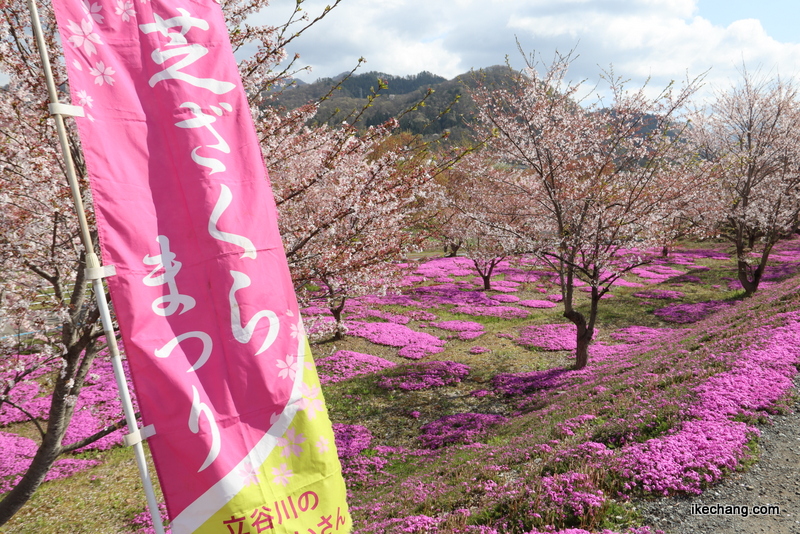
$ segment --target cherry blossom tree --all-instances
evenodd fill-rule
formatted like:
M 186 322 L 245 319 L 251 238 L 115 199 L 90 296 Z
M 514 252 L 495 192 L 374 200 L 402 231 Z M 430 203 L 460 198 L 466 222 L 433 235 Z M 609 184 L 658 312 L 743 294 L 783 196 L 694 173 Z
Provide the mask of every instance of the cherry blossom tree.
M 491 278 L 497 265 L 510 256 L 525 251 L 526 242 L 522 240 L 511 230 L 518 222 L 518 216 L 507 203 L 507 187 L 501 186 L 503 182 L 502 175 L 511 171 L 486 158 L 483 154 L 472 152 L 460 160 L 456 168 L 445 174 L 438 190 L 439 202 L 441 206 L 436 233 L 454 252 L 460 250 L 463 256 L 471 259 L 486 291 L 491 289 Z
M 292 125 L 267 112 L 259 124 L 279 213 L 279 225 L 294 282 L 300 298 L 307 303 L 320 301 L 329 308 L 335 319 L 333 334 L 337 339 L 343 335 L 342 314 L 347 298 L 382 291 L 400 274 L 393 263 L 421 245 L 427 235 L 419 230 L 426 212 L 418 208 L 431 191 L 432 179 L 449 160 L 433 161 L 426 145 L 409 135 L 391 136 L 399 123 L 393 119 L 360 135 L 356 128 L 346 123 L 334 129 L 324 125 L 312 128 L 304 126 L 305 120 L 315 112 L 314 106 L 293 112 L 298 119 Z M 270 128 L 282 128 L 279 135 Z
M 0 308 L 5 330 L 0 336 L 0 372 L 5 380 L 0 387 L 0 406 L 26 412 L 41 441 L 32 462 L 15 487 L 0 500 L 0 526 L 30 499 L 58 457 L 96 441 L 121 427 L 123 421 L 108 421 L 109 425 L 73 443 L 63 443 L 79 396 L 94 361 L 104 346 L 98 311 L 84 275 L 84 258 L 53 122 L 48 116 L 48 99 L 41 63 L 32 33 L 26 1 L 10 0 L 0 7 L 0 70 L 9 77 L 8 85 L 0 91 L 0 281 Z M 276 88 L 292 71 L 294 63 L 290 61 L 286 69 L 275 68 L 285 57 L 284 46 L 341 1 L 337 0 L 314 20 L 305 16 L 299 2 L 288 24 L 279 28 L 249 25 L 245 20 L 268 5 L 266 0 L 234 0 L 223 4 L 234 50 L 248 46 L 255 51 L 238 65 L 256 114 L 265 91 Z M 27 413 L 23 406 L 15 401 L 14 390 L 44 370 L 55 378 L 47 417 Z M 40 6 L 40 15 L 57 85 L 63 91 L 68 85 L 51 5 Z M 85 169 L 76 134 L 71 129 L 68 134 L 82 189 L 88 192 Z M 87 16 L 98 22 L 100 5 L 87 2 Z M 129 16 L 135 5 L 121 4 L 122 16 Z M 91 99 L 73 103 L 91 108 Z M 87 192 L 84 199 L 87 206 L 92 206 Z M 87 46 L 87 42 L 66 44 Z M 60 100 L 69 101 L 66 92 Z
M 662 223 L 674 217 L 677 203 L 693 185 L 672 172 L 675 162 L 681 161 L 689 147 L 683 136 L 687 122 L 678 114 L 698 85 L 690 81 L 680 90 L 671 85 L 654 97 L 650 97 L 646 86 L 631 92 L 613 73 L 604 76 L 612 100 L 607 104 L 601 99 L 591 102 L 580 98 L 582 85 L 566 80 L 571 55 L 558 55 L 548 67 L 528 57 L 527 67 L 515 76 L 512 87 L 492 89 L 479 82 L 473 96 L 480 109 L 480 132 L 490 138 L 486 147 L 491 157 L 512 170 L 490 177 L 507 190 L 506 207 L 517 222 L 511 231 L 528 241 L 529 247 L 552 266 L 560 277 L 565 317 L 577 326 L 576 369 L 584 368 L 588 361 L 588 348 L 594 334 L 599 301 L 623 274 L 648 261 L 642 251 L 655 244 Z M 576 307 L 575 288 L 579 279 L 590 286 L 588 309 Z
M 719 201 L 716 218 L 711 219 L 717 230 L 735 246 L 737 259 L 737 275 L 748 297 L 758 289 L 772 248 L 779 240 L 792 234 L 800 221 L 800 97 L 796 85 L 785 80 L 761 78 L 742 69 L 742 78 L 737 85 L 718 93 L 715 100 L 694 119 L 693 137 L 713 179 L 714 195 Z

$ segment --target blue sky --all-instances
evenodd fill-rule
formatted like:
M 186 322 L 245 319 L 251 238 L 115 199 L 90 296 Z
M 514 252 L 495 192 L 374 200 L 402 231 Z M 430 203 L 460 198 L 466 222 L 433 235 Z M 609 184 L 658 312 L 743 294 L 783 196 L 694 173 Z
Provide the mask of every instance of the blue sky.
M 430 0 L 344 0 L 326 18 L 293 43 L 288 52 L 301 54 L 301 60 L 313 70 L 298 76 L 307 82 L 351 69 L 361 55 L 367 59 L 362 71 L 375 70 L 403 76 L 425 70 L 450 78 L 473 69 L 504 63 L 507 55 L 515 68 L 523 65 L 515 43 L 517 39 L 526 52 L 535 52 L 548 61 L 556 50 L 565 51 L 575 48 L 578 56 L 570 72 L 573 79 L 585 79 L 590 87 L 598 81 L 600 71 L 613 65 L 615 74 L 631 80 L 631 86 L 641 85 L 649 76 L 651 88 L 662 88 L 672 80 L 679 81 L 708 72 L 701 97 L 734 84 L 743 63 L 751 71 L 760 70 L 763 75 L 788 78 L 800 74 L 800 3 L 796 0 Z M 292 0 L 273 0 L 260 19 L 276 25 L 288 17 L 296 1 Z M 311 16 L 320 12 L 330 1 L 307 0 L 301 5 Z

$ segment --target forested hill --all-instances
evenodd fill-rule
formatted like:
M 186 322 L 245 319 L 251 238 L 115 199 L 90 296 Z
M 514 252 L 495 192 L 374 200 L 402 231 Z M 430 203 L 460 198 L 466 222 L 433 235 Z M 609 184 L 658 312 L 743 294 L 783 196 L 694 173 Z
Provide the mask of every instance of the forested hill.
M 367 105 L 369 94 L 377 94 L 371 105 L 364 113 L 358 123 L 361 128 L 379 124 L 393 117 L 399 117 L 401 129 L 415 134 L 438 135 L 449 130 L 452 139 L 460 139 L 469 134 L 469 124 L 477 111 L 466 88 L 475 86 L 477 77 L 482 77 L 487 85 L 503 85 L 508 82 L 512 71 L 506 66 L 492 66 L 477 72 L 468 72 L 449 80 L 428 72 L 403 77 L 377 72 L 370 72 L 351 76 L 343 81 L 343 76 L 335 78 L 324 78 L 310 84 L 303 84 L 287 88 L 272 101 L 272 105 L 292 109 L 324 97 L 330 92 L 332 87 L 338 87 L 321 105 L 313 122 L 318 123 L 339 124 L 343 121 L 351 122 L 352 116 Z M 429 89 L 433 90 L 423 105 L 410 112 L 425 96 Z

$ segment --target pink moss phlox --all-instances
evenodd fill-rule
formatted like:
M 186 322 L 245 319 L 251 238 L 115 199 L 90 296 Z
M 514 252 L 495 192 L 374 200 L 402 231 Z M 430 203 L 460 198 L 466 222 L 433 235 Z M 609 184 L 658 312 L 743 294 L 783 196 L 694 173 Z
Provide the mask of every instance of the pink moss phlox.
M 502 303 L 515 303 L 520 301 L 520 298 L 514 295 L 504 294 L 497 294 L 491 296 L 492 300 Z
M 674 329 L 664 328 L 655 328 L 639 326 L 633 326 L 625 327 L 610 333 L 610 337 L 616 340 L 626 343 L 640 344 L 645 343 L 658 343 L 661 337 L 676 331 Z
M 347 320 L 353 320 L 369 318 L 376 318 L 383 319 L 389 322 L 403 325 L 408 324 L 412 319 L 406 315 L 400 315 L 382 311 L 380 310 L 364 309 L 360 311 L 349 315 Z
M 665 321 L 681 324 L 684 324 L 696 322 L 726 307 L 734 306 L 735 302 L 725 301 L 710 301 L 706 302 L 679 304 L 674 304 L 654 310 L 654 315 Z
M 549 324 L 547 325 L 534 325 L 523 328 L 520 332 L 520 336 L 513 341 L 519 345 L 538 348 L 551 351 L 570 350 L 576 350 L 576 327 L 572 324 Z
M 361 425 L 352 425 L 333 423 L 333 429 L 337 451 L 340 458 L 350 458 L 360 454 L 364 450 L 370 447 L 372 439 L 372 434 L 367 428 Z
M 323 385 L 343 381 L 358 376 L 377 372 L 384 369 L 395 367 L 395 363 L 376 356 L 345 350 L 340 350 L 329 356 L 321 358 L 316 361 L 317 370 L 319 374 L 320 380 Z
M 573 472 L 542 477 L 541 482 L 545 499 L 545 506 L 555 508 L 559 519 L 565 519 L 568 512 L 577 517 L 595 515 L 606 502 L 604 492 L 596 487 L 588 474 Z
M 152 519 L 148 510 L 146 510 L 134 517 L 131 521 L 132 526 L 137 529 L 132 534 L 155 534 L 155 530 L 153 526 Z M 158 503 L 158 506 L 161 517 L 166 520 L 167 516 L 166 505 L 163 503 Z M 171 534 L 171 528 L 165 525 L 164 530 L 165 534 Z
M 482 324 L 470 321 L 454 320 L 444 321 L 432 323 L 430 325 L 444 330 L 460 332 L 469 331 L 478 332 L 482 332 L 484 328 Z
M 612 288 L 613 286 L 622 287 L 644 287 L 644 285 L 640 283 L 628 281 L 622 278 L 619 278 L 612 283 Z
M 430 325 L 445 330 L 458 332 L 458 338 L 462 340 L 471 340 L 481 336 L 484 332 L 482 324 L 469 321 L 452 320 L 435 323 L 431 323 Z
M 555 302 L 548 300 L 522 300 L 518 302 L 518 304 L 526 307 L 535 308 L 553 308 L 557 306 Z
M 402 374 L 393 376 L 386 376 L 380 379 L 377 386 L 390 390 L 418 391 L 458 383 L 469 374 L 470 369 L 467 365 L 449 361 L 432 361 L 409 366 Z
M 438 316 L 430 312 L 422 310 L 415 310 L 404 313 L 411 319 L 417 321 L 434 321 L 438 319 Z
M 560 423 L 555 426 L 561 436 L 574 436 L 576 430 L 582 426 L 583 424 L 596 418 L 596 416 L 591 414 L 586 414 L 568 419 Z
M 330 309 L 318 306 L 309 306 L 300 310 L 301 316 L 322 315 L 332 315 Z
M 449 277 L 452 276 L 468 276 L 476 274 L 474 265 L 470 259 L 457 257 L 455 258 L 437 258 L 420 264 L 414 272 L 416 274 L 421 275 L 428 279 Z
M 557 302 L 562 302 L 564 297 L 560 294 L 551 294 L 546 297 L 548 301 Z
M 558 451 L 553 458 L 555 462 L 565 462 L 576 461 L 585 463 L 592 467 L 604 469 L 609 459 L 614 457 L 615 452 L 602 443 L 588 441 L 579 444 L 575 447 Z
M 424 447 L 435 449 L 447 445 L 458 443 L 473 443 L 491 427 L 506 422 L 508 418 L 499 415 L 472 413 L 461 413 L 445 416 L 422 426 L 419 439 Z
M 349 334 L 364 338 L 374 343 L 396 347 L 402 347 L 398 353 L 401 356 L 413 359 L 418 359 L 443 351 L 444 341 L 430 334 L 414 331 L 406 326 L 394 323 L 369 323 L 351 322 L 349 326 Z
M 791 388 L 793 379 L 798 372 L 797 368 L 800 358 L 797 348 L 800 344 L 800 312 L 784 314 L 788 324 L 778 328 L 763 328 L 758 331 L 761 341 L 752 345 L 740 353 L 731 370 L 711 377 L 695 389 L 699 401 L 690 412 L 694 417 L 709 418 L 721 415 L 729 417 L 746 416 L 756 419 L 765 412 L 773 414 L 774 408 Z
M 481 354 L 485 353 L 490 352 L 490 349 L 480 346 L 474 346 L 470 348 L 469 353 L 474 354 Z
M 748 456 L 747 442 L 759 431 L 745 423 L 719 420 L 698 420 L 685 422 L 679 431 L 673 434 L 639 443 L 630 444 L 623 447 L 619 459 L 619 469 L 623 476 L 631 479 L 645 491 L 667 495 L 673 492 L 701 493 L 704 486 L 720 479 L 723 475 L 723 468 L 734 471 L 740 460 Z M 634 484 L 626 484 L 624 489 L 630 489 Z
M 8 492 L 15 486 L 32 461 L 38 447 L 33 440 L 15 434 L 0 432 L 0 448 L 3 452 L 0 456 L 0 493 Z M 56 461 L 45 477 L 45 481 L 65 478 L 100 464 L 98 460 L 79 459 L 67 457 Z
M 464 290 L 461 285 L 453 284 L 442 284 L 438 285 L 417 287 L 412 290 L 420 301 L 429 307 L 436 307 L 444 305 L 453 305 L 457 306 L 466 305 L 479 305 L 488 306 L 497 305 L 496 301 L 486 295 L 483 291 L 469 290 Z
M 518 318 L 525 318 L 529 316 L 529 312 L 516 307 L 500 306 L 483 306 L 467 305 L 465 306 L 459 306 L 449 309 L 450 313 L 457 314 L 461 314 L 477 316 L 487 316 L 498 317 L 507 319 Z
M 684 294 L 678 291 L 664 290 L 649 290 L 638 292 L 633 294 L 633 296 L 638 298 L 657 299 L 674 299 L 683 298 Z
M 389 294 L 387 295 L 369 295 L 361 298 L 362 301 L 369 305 L 392 305 L 414 307 L 422 307 L 423 303 L 407 295 L 399 294 Z
M 496 375 L 492 380 L 492 384 L 495 389 L 500 392 L 507 395 L 520 395 L 529 393 L 533 391 L 545 389 L 552 389 L 563 385 L 564 375 L 568 373 L 567 369 L 559 368 L 555 368 L 543 371 L 536 371 L 510 374 L 504 373 Z

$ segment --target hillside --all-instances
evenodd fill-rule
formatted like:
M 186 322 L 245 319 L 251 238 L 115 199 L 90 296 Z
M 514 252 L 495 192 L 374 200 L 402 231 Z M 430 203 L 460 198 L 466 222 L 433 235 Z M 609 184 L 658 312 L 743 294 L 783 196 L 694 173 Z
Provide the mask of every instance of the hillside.
M 449 131 L 452 138 L 459 139 L 470 134 L 469 125 L 475 117 L 476 109 L 466 89 L 475 86 L 475 76 L 482 76 L 487 85 L 502 85 L 508 82 L 512 71 L 504 66 L 492 66 L 477 72 L 468 72 L 449 80 L 428 72 L 403 77 L 377 72 L 358 74 L 349 77 L 323 78 L 313 83 L 289 87 L 275 96 L 270 105 L 290 109 L 321 99 L 336 87 L 331 96 L 323 101 L 313 122 L 336 125 L 351 118 L 355 113 L 369 104 L 367 97 L 374 92 L 377 96 L 356 124 L 364 128 L 382 123 L 393 117 L 400 117 L 400 129 L 416 134 L 434 136 Z M 433 91 L 417 109 L 409 111 L 424 99 L 429 89 Z

